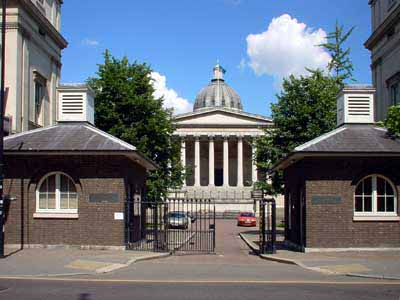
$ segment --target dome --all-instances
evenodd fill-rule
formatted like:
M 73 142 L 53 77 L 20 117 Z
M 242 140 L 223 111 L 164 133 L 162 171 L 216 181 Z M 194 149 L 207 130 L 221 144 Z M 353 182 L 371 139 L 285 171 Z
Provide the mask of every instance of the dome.
M 205 108 L 209 108 L 218 107 L 231 109 L 242 110 L 242 106 L 240 97 L 230 86 L 226 84 L 223 78 L 225 71 L 218 63 L 214 68 L 214 76 L 210 84 L 201 90 L 196 97 L 194 107 L 194 111 Z

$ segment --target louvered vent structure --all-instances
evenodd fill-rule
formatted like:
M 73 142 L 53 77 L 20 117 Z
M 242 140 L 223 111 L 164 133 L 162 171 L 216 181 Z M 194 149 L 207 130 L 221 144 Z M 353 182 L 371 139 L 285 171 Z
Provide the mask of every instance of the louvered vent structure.
M 88 122 L 94 125 L 94 106 L 93 93 L 88 86 L 81 84 L 74 84 L 72 85 L 63 85 L 58 88 L 58 97 L 59 101 L 58 114 L 59 114 L 58 119 L 61 122 Z
M 338 126 L 351 123 L 356 124 L 370 124 L 374 123 L 374 97 L 375 89 L 371 86 L 345 86 L 339 94 L 337 100 L 337 122 Z

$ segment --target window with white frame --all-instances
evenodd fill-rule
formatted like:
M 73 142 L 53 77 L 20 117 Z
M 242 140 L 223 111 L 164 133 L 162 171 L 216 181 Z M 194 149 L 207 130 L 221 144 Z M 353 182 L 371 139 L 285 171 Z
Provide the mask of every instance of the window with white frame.
M 355 215 L 363 216 L 374 215 L 384 215 L 397 216 L 397 200 L 395 187 L 389 180 L 382 176 L 378 175 L 370 175 L 361 180 L 356 186 L 354 207 Z
M 49 174 L 41 180 L 38 186 L 36 199 L 37 199 L 36 211 L 46 213 L 77 213 L 78 207 L 78 196 L 77 191 L 75 185 L 73 181 L 70 177 L 63 173 L 53 173 Z

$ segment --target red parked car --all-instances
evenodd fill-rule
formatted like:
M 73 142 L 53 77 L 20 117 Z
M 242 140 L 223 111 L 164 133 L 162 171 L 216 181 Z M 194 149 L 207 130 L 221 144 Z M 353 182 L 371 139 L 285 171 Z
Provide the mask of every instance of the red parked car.
M 256 218 L 254 213 L 250 212 L 240 212 L 237 218 L 237 226 L 256 226 Z

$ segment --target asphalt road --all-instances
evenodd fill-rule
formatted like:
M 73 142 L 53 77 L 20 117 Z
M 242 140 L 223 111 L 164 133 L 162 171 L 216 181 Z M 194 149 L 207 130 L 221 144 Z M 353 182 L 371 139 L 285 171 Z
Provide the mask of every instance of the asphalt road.
M 327 275 L 303 269 L 297 266 L 283 264 L 263 260 L 250 253 L 246 245 L 238 236 L 238 232 L 252 229 L 236 227 L 235 221 L 229 220 L 217 220 L 217 239 L 216 255 L 179 255 L 157 260 L 139 262 L 118 271 L 102 275 L 95 276 L 60 278 L 0 279 L 0 299 L 72 299 L 87 300 L 110 299 L 161 299 L 165 300 L 198 299 L 293 299 L 299 300 L 308 299 L 400 299 L 400 281 L 391 281 L 373 280 Z
M 92 282 L 46 281 L 15 281 L 1 280 L 0 285 L 0 299 L 27 299 L 31 300 L 38 299 L 76 300 L 127 299 L 144 299 L 148 300 L 157 299 L 169 300 L 186 299 L 194 300 L 199 299 L 272 299 L 276 300 L 283 299 L 309 300 L 314 299 L 322 300 L 327 299 L 369 299 L 373 300 L 380 299 L 388 299 L 399 300 L 400 286 L 384 285 L 356 285 L 308 283 L 304 284 L 284 283 L 277 284 L 271 283 L 171 283 L 154 283 L 148 282 L 144 283 Z M 1 288 L 6 289 L 1 292 Z

